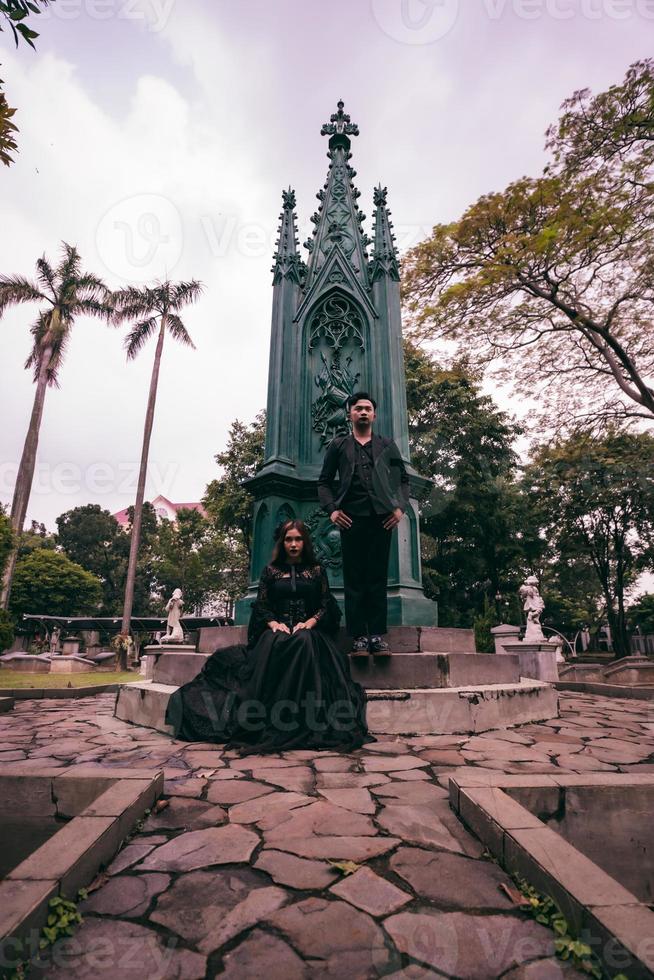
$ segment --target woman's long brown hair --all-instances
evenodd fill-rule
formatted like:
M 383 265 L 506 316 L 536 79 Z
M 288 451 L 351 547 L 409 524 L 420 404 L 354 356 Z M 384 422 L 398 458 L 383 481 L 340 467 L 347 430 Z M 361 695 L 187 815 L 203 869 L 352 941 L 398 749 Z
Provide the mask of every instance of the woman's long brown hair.
M 300 534 L 303 541 L 303 547 L 300 562 L 305 565 L 314 565 L 318 563 L 315 554 L 313 546 L 308 529 L 302 520 L 291 519 L 284 522 L 278 530 L 276 541 L 274 546 L 271 560 L 271 564 L 278 566 L 284 564 L 288 561 L 284 545 L 284 540 L 286 535 L 290 529 L 296 529 Z

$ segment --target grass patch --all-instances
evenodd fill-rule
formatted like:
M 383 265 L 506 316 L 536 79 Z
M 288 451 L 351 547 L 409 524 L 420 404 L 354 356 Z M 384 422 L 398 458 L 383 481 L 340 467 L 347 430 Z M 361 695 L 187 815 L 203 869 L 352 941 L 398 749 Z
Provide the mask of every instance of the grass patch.
M 79 688 L 90 687 L 98 685 L 123 683 L 137 681 L 140 675 L 135 671 L 129 672 L 101 671 L 85 673 L 59 674 L 42 673 L 32 674 L 6 669 L 0 669 L 0 691 L 8 689 L 48 689 Z

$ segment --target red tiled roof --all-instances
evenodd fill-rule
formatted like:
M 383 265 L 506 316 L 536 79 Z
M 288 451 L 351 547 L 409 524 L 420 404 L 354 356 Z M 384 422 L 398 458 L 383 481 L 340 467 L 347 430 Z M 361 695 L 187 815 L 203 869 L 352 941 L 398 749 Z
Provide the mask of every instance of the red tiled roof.
M 176 513 L 180 510 L 185 509 L 197 511 L 203 516 L 208 516 L 204 507 L 201 502 L 189 502 L 175 503 L 158 494 L 158 499 L 167 503 Z M 117 512 L 112 515 L 121 526 L 127 526 L 129 522 L 128 513 L 129 507 Z

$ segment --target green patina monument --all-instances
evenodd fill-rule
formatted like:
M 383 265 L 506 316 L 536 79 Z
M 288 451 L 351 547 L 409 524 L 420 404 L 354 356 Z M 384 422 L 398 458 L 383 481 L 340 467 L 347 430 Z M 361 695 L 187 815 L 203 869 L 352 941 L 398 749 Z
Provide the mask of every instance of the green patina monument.
M 259 575 L 270 557 L 275 527 L 287 518 L 300 518 L 310 527 L 319 560 L 327 567 L 336 595 L 342 594 L 340 534 L 318 506 L 317 481 L 326 448 L 332 438 L 348 431 L 345 401 L 355 389 L 369 390 L 379 403 L 375 430 L 394 439 L 408 465 L 409 449 L 402 337 L 398 258 L 386 203 L 386 187 L 374 190 L 375 222 L 372 242 L 361 227 L 365 217 L 356 204 L 360 194 L 352 182 L 357 172 L 349 165 L 351 137 L 359 132 L 339 101 L 338 110 L 320 132 L 329 136 L 329 167 L 326 182 L 317 195 L 320 204 L 311 219 L 315 230 L 305 245 L 309 254 L 306 263 L 297 250 L 295 192 L 285 190 L 273 271 L 273 297 L 264 466 L 248 484 L 255 497 L 251 583 L 248 595 L 237 604 L 236 623 L 246 623 Z M 437 625 L 437 605 L 424 596 L 422 588 L 417 498 L 429 482 L 408 466 L 411 483 L 411 504 L 393 539 L 389 572 L 389 625 Z

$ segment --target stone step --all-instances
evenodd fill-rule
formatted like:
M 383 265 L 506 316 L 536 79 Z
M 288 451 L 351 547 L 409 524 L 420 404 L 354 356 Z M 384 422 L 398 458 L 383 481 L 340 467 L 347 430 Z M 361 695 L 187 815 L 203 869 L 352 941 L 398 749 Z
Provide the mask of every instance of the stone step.
M 631 656 L 612 661 L 610 665 L 599 663 L 572 663 L 559 667 L 559 679 L 568 682 L 583 682 L 611 684 L 621 686 L 650 686 L 654 684 L 654 662 L 644 656 Z
M 462 734 L 480 732 L 549 719 L 558 715 L 558 695 L 549 683 L 523 679 L 520 683 L 417 690 L 369 690 L 368 719 L 370 731 L 376 734 Z M 120 686 L 114 715 L 121 720 L 173 735 L 172 729 L 164 723 L 166 708 L 175 686 L 144 681 Z
M 416 630 L 419 634 L 419 650 L 425 652 L 475 653 L 476 649 L 474 631 L 473 629 L 429 627 L 420 627 Z M 411 629 L 407 627 L 401 627 L 402 630 Z
M 367 689 L 422 688 L 449 688 L 480 684 L 497 684 L 518 683 L 520 679 L 519 657 L 511 655 L 499 656 L 488 654 L 464 653 L 424 653 L 406 653 L 385 658 L 366 657 L 350 659 L 352 677 Z
M 209 654 L 189 653 L 166 653 L 158 657 L 154 666 L 152 678 L 153 682 L 168 685 L 181 686 L 192 680 L 201 670 L 205 662 L 209 658 Z
M 502 655 L 463 653 L 401 653 L 383 659 L 371 656 L 350 659 L 352 677 L 366 688 L 392 689 L 397 688 L 443 688 L 477 684 L 517 683 L 520 679 L 520 665 L 518 655 Z M 164 652 L 158 656 L 152 672 L 152 680 L 156 683 L 182 685 L 193 679 L 200 671 L 208 658 L 208 654 Z
M 389 628 L 387 640 L 394 654 L 426 652 L 433 653 L 476 653 L 474 631 L 470 629 L 401 626 Z M 199 653 L 208 654 L 235 644 L 247 644 L 247 627 L 205 627 L 200 630 L 197 648 Z M 342 628 L 337 635 L 338 646 L 345 651 L 349 651 L 352 640 Z
M 586 681 L 603 683 L 605 679 L 604 674 L 605 666 L 598 663 L 575 663 L 559 666 L 559 679 L 573 682 Z

